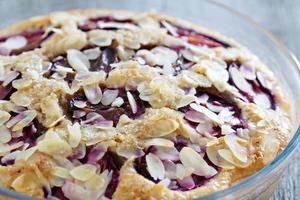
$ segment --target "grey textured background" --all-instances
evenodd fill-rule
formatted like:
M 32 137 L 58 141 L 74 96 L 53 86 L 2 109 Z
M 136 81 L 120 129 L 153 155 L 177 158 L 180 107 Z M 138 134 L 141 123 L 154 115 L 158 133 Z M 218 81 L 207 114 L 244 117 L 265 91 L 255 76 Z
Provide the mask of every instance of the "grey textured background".
M 236 10 L 245 15 L 250 17 L 260 24 L 265 28 L 271 32 L 276 36 L 300 59 L 300 0 L 216 0 L 216 1 L 224 4 Z M 299 145 L 295 153 L 287 170 L 282 178 L 278 187 L 270 200 L 300 200 L 300 150 Z

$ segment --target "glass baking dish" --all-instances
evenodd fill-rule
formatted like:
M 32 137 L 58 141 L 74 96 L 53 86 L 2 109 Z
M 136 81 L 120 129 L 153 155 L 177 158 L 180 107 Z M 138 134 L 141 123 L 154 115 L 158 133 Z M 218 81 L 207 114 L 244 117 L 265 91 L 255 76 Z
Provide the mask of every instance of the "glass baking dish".
M 218 3 L 208 0 L 176 0 L 176 2 L 171 0 L 153 0 L 149 1 L 145 0 L 111 0 L 107 1 L 103 0 L 53 0 L 49 1 L 29 0 L 0 0 L 0 27 L 4 27 L 10 24 L 33 16 L 46 14 L 52 11 L 80 8 L 119 9 L 124 9 L 142 11 L 155 11 L 188 20 L 219 32 L 225 35 L 233 38 L 248 48 L 262 59 L 271 69 L 278 78 L 292 105 L 292 110 L 294 126 L 294 134 L 290 142 L 284 151 L 270 164 L 258 172 L 227 189 L 199 198 L 199 200 L 222 199 L 237 199 L 241 200 L 252 199 L 268 199 L 272 194 L 278 183 L 283 172 L 287 167 L 289 161 L 300 139 L 300 131 L 298 127 L 300 120 L 300 73 L 298 61 L 288 49 L 271 34 L 250 19 Z M 11 191 L 4 188 L 0 188 L 0 199 L 13 199 L 32 200 L 34 198 Z

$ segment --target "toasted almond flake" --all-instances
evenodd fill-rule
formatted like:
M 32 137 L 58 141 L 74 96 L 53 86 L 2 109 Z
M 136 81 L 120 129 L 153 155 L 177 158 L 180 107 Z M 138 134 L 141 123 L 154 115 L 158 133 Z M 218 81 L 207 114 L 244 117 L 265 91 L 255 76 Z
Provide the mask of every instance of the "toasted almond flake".
M 96 84 L 89 84 L 91 85 L 86 85 L 83 87 L 85 95 L 89 101 L 89 102 L 93 104 L 97 104 L 101 101 L 102 97 L 102 92 L 100 87 Z
M 175 179 L 177 178 L 176 173 L 176 164 L 173 162 L 169 160 L 165 160 L 164 159 L 163 164 L 165 168 L 165 176 L 170 179 Z
M 124 101 L 122 97 L 118 97 L 112 102 L 111 106 L 114 107 L 119 107 L 123 105 Z
M 86 112 L 81 110 L 75 110 L 74 112 L 73 110 L 73 114 L 72 117 L 76 119 L 78 119 L 86 115 Z
M 101 100 L 101 103 L 104 105 L 110 105 L 117 97 L 119 93 L 119 90 L 112 90 L 108 89 L 103 92 L 103 96 Z
M 65 179 L 72 179 L 72 177 L 70 175 L 69 169 L 63 167 L 55 166 L 52 171 L 52 174 L 58 177 Z
M 72 149 L 70 145 L 68 143 L 61 139 L 49 138 L 50 139 L 45 139 L 38 142 L 37 147 L 39 151 L 45 153 L 49 155 L 60 155 L 64 156 L 69 155 L 72 153 Z
M 220 149 L 219 148 L 218 153 L 220 156 L 221 157 L 226 161 L 238 167 L 243 167 L 241 168 L 248 166 L 248 163 L 244 163 L 236 159 L 230 150 L 226 149 Z
M 127 93 L 127 97 L 132 110 L 133 114 L 137 113 L 137 105 L 136 101 L 132 95 L 128 90 Z
M 17 89 L 21 89 L 29 87 L 32 83 L 32 80 L 22 78 L 20 79 L 13 80 L 12 85 L 13 87 Z
M 202 113 L 192 110 L 185 113 L 185 118 L 190 121 L 192 122 L 199 123 L 204 123 L 209 120 L 208 119 L 203 113 Z
M 24 36 L 18 35 L 16 36 L 10 37 L 2 44 L 9 49 L 18 49 L 23 47 L 27 45 L 27 40 Z
M 20 118 L 21 120 L 19 121 L 13 126 L 12 131 L 17 131 L 22 129 L 28 125 L 29 125 L 30 121 L 31 123 L 34 118 L 35 118 L 37 114 L 35 110 L 29 110 L 25 111 L 17 115 L 15 118 Z
M 198 98 L 194 101 L 198 104 L 206 104 L 209 99 L 209 96 L 206 94 L 202 94 L 201 96 L 197 97 Z
M 270 90 L 272 88 L 272 84 L 271 83 L 267 78 L 267 77 L 264 73 L 260 72 L 257 72 L 256 74 L 259 82 L 263 87 Z
M 0 125 L 2 125 L 9 120 L 11 116 L 8 112 L 0 110 Z
M 170 185 L 171 181 L 169 178 L 165 178 L 158 183 L 164 186 L 167 187 Z
M 85 164 L 74 168 L 70 171 L 70 175 L 74 178 L 81 181 L 86 181 L 90 179 L 93 175 L 95 175 L 97 169 L 96 166 L 89 164 Z
M 218 146 L 214 144 L 212 145 L 207 147 L 206 152 L 207 155 L 210 161 L 215 165 L 222 168 L 227 169 L 234 169 L 235 167 L 234 165 L 228 162 L 221 158 L 219 154 L 218 153 L 219 147 L 216 147 Z
M 86 188 L 87 188 L 92 191 L 96 192 L 99 191 L 104 188 L 107 181 L 106 180 L 102 175 L 95 175 L 91 177 L 85 184 Z
M 271 103 L 269 98 L 266 94 L 262 93 L 259 93 L 255 95 L 253 100 L 254 102 L 254 103 L 263 108 L 268 109 L 271 107 Z
M 241 65 L 239 68 L 240 73 L 247 79 L 250 80 L 254 80 L 256 79 L 255 68 L 251 66 L 245 65 Z
M 16 160 L 19 161 L 17 160 L 22 160 L 26 161 L 37 151 L 37 147 L 36 146 L 34 147 L 29 148 L 24 151 L 22 151 L 19 155 Z
M 204 123 L 199 123 L 196 128 L 196 131 L 204 136 L 206 136 L 213 132 L 213 124 L 209 121 L 208 121 Z
M 101 29 L 114 28 L 118 29 L 122 29 L 135 30 L 139 28 L 137 26 L 130 23 L 126 23 L 110 22 L 106 22 L 100 21 L 98 22 L 97 23 L 98 27 Z
M 4 87 L 5 87 L 9 84 L 20 75 L 20 73 L 15 71 L 11 71 L 6 74 L 5 75 L 2 85 Z
M 5 126 L 3 125 L 1 126 L 0 127 L 0 142 L 2 143 L 6 143 L 10 141 L 12 137 L 10 130 Z
M 191 106 L 190 107 L 196 111 L 202 113 L 207 117 L 213 121 L 218 124 L 222 124 L 225 123 L 221 120 L 219 118 L 215 113 L 204 107 L 200 105 L 198 105 L 194 103 L 193 103 L 189 105 Z
M 103 116 L 95 112 L 89 112 L 86 116 L 86 120 L 81 122 L 81 125 L 89 124 L 90 123 L 97 120 L 97 121 L 100 120 L 105 120 Z
M 87 190 L 82 186 L 78 184 L 74 183 L 70 181 L 66 181 L 64 185 L 62 187 L 62 191 L 64 196 L 69 199 L 80 200 L 89 199 L 88 197 L 90 196 Z
M 232 80 L 238 89 L 239 89 L 244 92 L 245 92 L 250 95 L 254 95 L 254 92 L 252 87 L 246 80 L 238 70 L 236 67 L 230 67 L 229 70 L 229 72 L 231 76 Z
M 145 154 L 143 150 L 141 148 L 137 147 L 132 147 L 134 146 L 126 147 L 120 146 L 116 148 L 116 150 L 117 154 L 126 158 L 137 158 L 143 156 Z
M 63 120 L 65 117 L 65 115 L 63 115 L 59 117 L 51 123 L 48 127 L 53 127 Z
M 162 160 L 170 160 L 175 161 L 179 160 L 179 154 L 178 150 L 174 147 L 155 146 L 152 150 L 152 153 L 156 155 Z
M 192 177 L 190 176 L 188 176 L 182 179 L 178 179 L 178 182 L 180 186 L 189 190 L 194 188 L 195 187 L 195 183 Z
M 87 56 L 89 60 L 94 60 L 98 58 L 100 56 L 101 52 L 100 48 L 98 47 L 94 47 L 96 48 L 87 49 L 82 52 Z
M 243 140 L 241 139 L 240 139 L 236 136 L 233 134 L 229 134 L 231 135 L 226 135 L 224 138 L 225 143 L 229 148 L 235 157 L 242 162 L 245 163 L 247 162 L 248 158 L 247 148 L 239 144 L 239 141 Z M 248 143 L 246 142 L 245 142 L 246 144 Z
M 185 168 L 184 165 L 180 164 L 176 164 L 176 178 L 179 179 L 183 179 L 188 176 L 192 174 L 193 173 L 193 169 L 191 168 Z
M 154 146 L 152 145 L 157 146 L 167 147 L 171 148 L 169 147 L 174 147 L 174 143 L 170 140 L 163 138 L 151 138 L 153 139 L 149 139 L 145 141 L 144 145 L 145 147 Z
M 225 125 L 227 124 L 221 126 L 221 133 L 222 135 L 226 135 L 230 134 L 235 133 L 235 130 L 233 129 L 232 128 L 230 125 Z
M 23 146 L 24 144 L 24 142 L 22 141 L 15 143 L 11 145 L 5 144 L 1 144 L 0 142 L 0 156 L 1 156 L 5 155 L 11 151 L 19 148 Z
M 74 148 L 78 146 L 81 140 L 81 133 L 80 126 L 78 122 L 76 122 L 71 126 L 69 125 L 67 126 L 69 134 L 68 142 L 72 148 Z
M 213 103 L 207 103 L 206 105 L 208 109 L 216 113 L 218 113 L 222 111 L 224 108 L 225 110 L 225 107 L 217 105 L 211 104 Z
M 151 153 L 149 153 L 146 157 L 147 168 L 150 174 L 154 179 L 155 180 L 159 179 L 160 180 L 164 179 L 165 173 L 165 169 L 163 164 L 161 160 L 155 155 Z
M 248 140 L 250 138 L 249 133 L 249 129 L 245 129 L 239 128 L 236 130 L 238 136 L 244 139 Z
M 87 56 L 78 50 L 74 49 L 69 49 L 67 52 L 67 58 L 68 62 L 71 66 L 74 69 L 78 72 L 88 72 L 90 67 L 90 62 Z
M 107 129 L 112 129 L 113 127 L 113 121 L 111 120 L 103 120 L 99 121 L 93 125 L 95 128 L 104 130 Z
M 172 133 L 178 129 L 179 125 L 180 124 L 176 121 L 172 119 L 160 119 L 162 120 L 158 120 L 153 123 L 151 129 L 152 127 L 151 136 L 156 137 L 166 136 L 167 135 Z
M 7 162 L 16 160 L 16 158 L 20 155 L 21 151 L 17 150 L 17 151 L 12 152 L 6 155 L 1 158 L 1 163 L 2 163 L 6 164 Z
M 193 95 L 185 95 L 184 97 L 180 99 L 179 103 L 177 103 L 177 106 L 176 104 L 177 108 L 179 108 L 184 107 L 195 101 L 196 97 Z
M 87 106 L 87 102 L 85 101 L 78 100 L 74 100 L 73 102 L 75 107 L 76 106 L 78 108 L 83 108 Z
M 183 147 L 179 154 L 180 158 L 181 161 L 185 168 L 191 168 L 195 171 L 193 173 L 200 176 L 204 176 L 209 177 L 214 176 L 217 172 L 213 167 L 209 166 L 203 158 L 195 151 L 192 148 L 188 147 Z
M 172 34 L 170 35 L 176 36 L 174 37 L 178 36 L 177 31 L 176 33 L 176 28 L 174 27 L 170 24 L 163 20 L 162 22 L 161 20 L 161 22 L 166 29 Z

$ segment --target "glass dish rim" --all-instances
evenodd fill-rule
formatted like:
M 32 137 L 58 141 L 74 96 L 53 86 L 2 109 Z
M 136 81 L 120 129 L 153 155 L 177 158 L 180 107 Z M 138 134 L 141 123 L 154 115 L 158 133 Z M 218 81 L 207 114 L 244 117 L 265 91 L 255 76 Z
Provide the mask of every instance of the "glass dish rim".
M 226 195 L 234 192 L 254 182 L 258 177 L 266 175 L 283 162 L 296 148 L 300 140 L 300 124 L 298 127 L 290 141 L 284 150 L 269 164 L 257 172 L 246 178 L 234 185 L 228 188 L 197 198 L 199 200 L 212 200 Z M 266 35 L 285 56 L 293 66 L 296 70 L 299 77 L 300 77 L 300 63 L 294 54 L 274 35 L 263 27 L 257 22 L 251 18 L 222 3 L 218 2 L 215 0 L 203 0 L 213 4 L 221 8 L 242 19 L 247 23 L 251 25 L 259 31 Z M 8 189 L 0 186 L 0 195 L 7 195 L 8 197 L 26 200 L 35 200 L 36 198 L 20 193 Z

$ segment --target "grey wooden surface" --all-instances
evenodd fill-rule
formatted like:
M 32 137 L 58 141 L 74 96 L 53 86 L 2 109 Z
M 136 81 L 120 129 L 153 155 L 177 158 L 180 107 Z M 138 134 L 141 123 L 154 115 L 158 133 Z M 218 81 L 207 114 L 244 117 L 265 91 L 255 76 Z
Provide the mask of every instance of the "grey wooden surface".
M 300 0 L 216 0 L 216 1 L 224 4 L 240 12 L 241 13 L 250 17 L 261 24 L 264 27 L 284 42 L 287 47 L 300 59 Z M 287 170 L 281 180 L 279 185 L 270 200 L 300 200 L 300 146 L 295 153 Z

